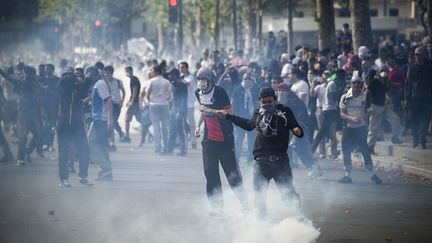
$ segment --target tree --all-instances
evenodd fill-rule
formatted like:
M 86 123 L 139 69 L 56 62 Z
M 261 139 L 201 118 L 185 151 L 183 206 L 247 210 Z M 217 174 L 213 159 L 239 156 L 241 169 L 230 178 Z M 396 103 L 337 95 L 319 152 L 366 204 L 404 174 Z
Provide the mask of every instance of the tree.
M 233 15 L 233 35 L 234 47 L 237 51 L 238 47 L 238 38 L 237 21 L 237 2 L 236 0 L 232 0 L 232 5 L 233 5 L 232 9 Z
M 353 42 L 354 50 L 358 50 L 359 47 L 364 45 L 365 46 L 371 47 L 373 43 L 372 38 L 371 22 L 370 15 L 369 0 L 355 1 L 357 0 L 350 0 L 350 4 L 351 18 L 353 33 Z
M 287 13 L 287 20 L 288 18 L 287 25 L 288 29 L 287 34 L 287 40 L 288 54 L 290 55 L 294 53 L 293 39 L 294 35 L 293 26 L 293 14 L 295 6 L 294 0 L 288 0 Z
M 333 50 L 335 46 L 335 20 L 334 11 L 333 0 L 317 0 L 317 12 L 316 21 L 318 25 L 319 49 L 322 50 L 326 48 Z
M 416 0 L 417 5 L 420 7 L 421 12 L 420 19 L 423 26 L 425 33 L 430 37 L 428 38 L 432 39 L 432 0 Z

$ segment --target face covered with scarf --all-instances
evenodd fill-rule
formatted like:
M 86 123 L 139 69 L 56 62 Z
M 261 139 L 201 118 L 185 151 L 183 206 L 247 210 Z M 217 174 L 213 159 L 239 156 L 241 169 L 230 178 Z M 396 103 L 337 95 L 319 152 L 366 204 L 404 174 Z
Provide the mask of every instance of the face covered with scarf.
M 201 78 L 200 80 L 199 78 L 197 84 L 199 89 L 200 89 L 203 94 L 207 93 L 211 91 L 212 87 L 211 81 L 207 80 L 208 79 Z

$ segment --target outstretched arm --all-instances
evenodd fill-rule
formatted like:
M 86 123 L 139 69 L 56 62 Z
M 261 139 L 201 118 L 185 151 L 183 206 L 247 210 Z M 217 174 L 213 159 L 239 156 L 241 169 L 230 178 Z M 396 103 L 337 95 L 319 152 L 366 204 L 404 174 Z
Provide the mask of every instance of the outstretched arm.
M 226 119 L 232 122 L 237 126 L 243 129 L 248 131 L 252 131 L 256 126 L 255 122 L 256 118 L 256 113 L 253 115 L 251 119 L 248 119 L 236 116 L 236 115 L 231 114 L 225 110 L 217 110 L 216 113 L 217 114 L 221 117 Z

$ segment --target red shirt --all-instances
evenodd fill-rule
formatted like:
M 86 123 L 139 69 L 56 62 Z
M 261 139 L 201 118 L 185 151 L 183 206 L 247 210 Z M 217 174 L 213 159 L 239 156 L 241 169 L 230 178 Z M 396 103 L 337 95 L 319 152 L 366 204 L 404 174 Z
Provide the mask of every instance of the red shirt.
M 404 84 L 405 80 L 405 74 L 402 69 L 398 66 L 397 67 L 389 69 L 388 77 L 388 81 L 390 86 L 390 93 L 399 93 L 403 91 Z

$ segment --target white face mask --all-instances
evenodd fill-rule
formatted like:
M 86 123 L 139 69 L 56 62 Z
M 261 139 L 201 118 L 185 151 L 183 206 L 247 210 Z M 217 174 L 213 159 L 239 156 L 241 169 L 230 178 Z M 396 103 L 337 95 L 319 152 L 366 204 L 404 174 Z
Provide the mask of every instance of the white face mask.
M 249 89 L 253 87 L 253 81 L 251 80 L 244 80 L 241 82 L 241 86 L 246 89 Z
M 197 84 L 199 89 L 203 92 L 207 92 L 209 88 L 209 85 L 207 80 L 198 80 Z

